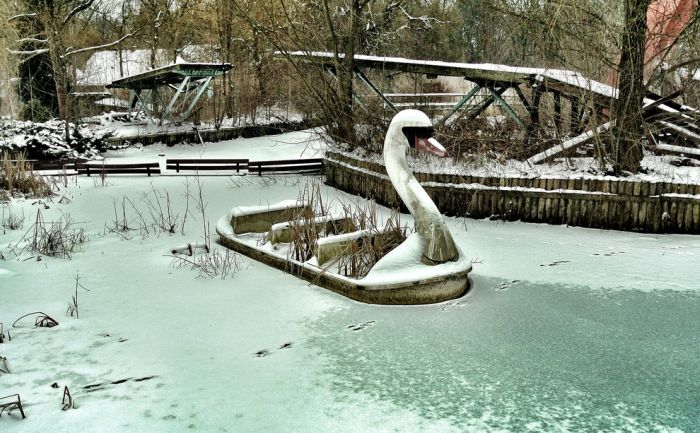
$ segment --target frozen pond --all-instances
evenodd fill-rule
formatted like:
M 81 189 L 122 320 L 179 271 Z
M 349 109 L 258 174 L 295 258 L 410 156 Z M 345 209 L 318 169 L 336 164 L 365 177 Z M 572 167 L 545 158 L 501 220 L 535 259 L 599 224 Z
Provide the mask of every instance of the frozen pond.
M 53 329 L 25 327 L 11 330 L 13 341 L 0 345 L 0 355 L 7 357 L 12 373 L 0 375 L 0 396 L 20 392 L 28 418 L 1 416 L 0 430 L 10 432 L 66 432 L 183 431 L 236 432 L 293 431 L 316 432 L 465 432 L 597 432 L 699 432 L 700 426 L 700 237 L 662 236 L 540 225 L 450 218 L 448 223 L 460 248 L 475 259 L 471 291 L 459 300 L 427 306 L 397 307 L 360 304 L 245 258 L 239 274 L 226 280 L 197 278 L 196 271 L 170 267 L 169 248 L 201 237 L 201 221 L 191 216 L 183 234 L 121 237 L 106 230 L 114 219 L 114 202 L 129 196 L 140 209 L 149 190 L 169 191 L 175 211 L 184 213 L 185 177 L 112 177 L 104 187 L 85 177 L 60 192 L 71 201 L 36 204 L 32 200 L 12 202 L 11 210 L 27 217 L 23 230 L 0 232 L 0 249 L 7 259 L 0 262 L 0 320 L 8 327 L 20 315 L 41 309 L 61 322 Z M 309 178 L 281 177 L 275 179 L 203 177 L 207 217 L 212 223 L 235 205 L 252 205 L 294 198 Z M 32 223 L 39 207 L 47 221 L 68 212 L 90 238 L 71 259 L 44 258 L 38 263 L 28 251 L 16 257 L 7 246 L 17 244 Z M 65 316 L 77 273 L 90 292 L 80 292 L 80 319 Z M 62 386 L 69 386 L 78 408 L 61 412 Z M 327 200 L 360 200 L 323 186 Z

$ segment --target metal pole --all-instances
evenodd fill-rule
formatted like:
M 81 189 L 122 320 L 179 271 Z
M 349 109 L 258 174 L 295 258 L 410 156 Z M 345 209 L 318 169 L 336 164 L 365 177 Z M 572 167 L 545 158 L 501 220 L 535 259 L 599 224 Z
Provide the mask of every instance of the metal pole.
M 457 103 L 445 116 L 436 122 L 436 125 L 442 125 L 450 118 L 463 106 L 471 99 L 475 96 L 475 94 L 482 88 L 478 84 L 474 84 L 474 87 L 461 99 Z
M 164 111 L 162 117 L 164 119 L 168 117 L 179 96 L 185 88 L 189 82 L 190 78 L 189 76 L 186 76 L 178 88 L 175 94 Z
M 198 101 L 209 86 L 213 78 L 214 77 L 207 77 L 203 85 L 201 85 L 199 90 L 186 111 L 180 118 L 181 121 L 185 120 L 190 114 Z
M 522 128 L 526 127 L 524 123 L 513 109 L 501 96 L 501 95 L 490 87 L 487 88 L 495 100 L 497 100 L 509 116 Z
M 389 101 L 383 93 L 364 75 L 362 71 L 356 71 L 355 73 L 366 86 L 372 91 L 380 97 L 383 101 L 391 110 L 395 112 L 395 113 L 399 111 L 393 104 L 391 101 Z
M 369 112 L 364 102 L 361 97 L 359 97 L 353 90 L 353 98 L 356 103 L 363 109 L 368 112 Z M 325 70 L 333 79 L 337 80 L 337 76 L 331 68 L 326 67 Z

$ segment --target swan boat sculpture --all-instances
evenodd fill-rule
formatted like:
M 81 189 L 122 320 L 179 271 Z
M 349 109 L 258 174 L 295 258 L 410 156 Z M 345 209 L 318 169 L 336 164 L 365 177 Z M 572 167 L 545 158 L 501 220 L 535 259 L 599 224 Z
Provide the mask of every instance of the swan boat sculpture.
M 285 224 L 294 209 L 305 205 L 292 200 L 265 207 L 235 207 L 217 222 L 218 241 L 226 247 L 267 264 L 286 271 L 320 286 L 362 302 L 378 304 L 421 304 L 441 302 L 462 296 L 468 290 L 468 274 L 471 270 L 471 263 L 455 244 L 450 232 L 435 204 L 411 172 L 406 161 L 408 147 L 445 157 L 448 152 L 432 137 L 433 127 L 427 115 L 417 110 L 403 110 L 392 119 L 385 138 L 383 153 L 385 165 L 389 179 L 415 220 L 415 231 L 402 243 L 378 261 L 365 277 L 357 279 L 334 273 L 320 265 L 319 256 L 302 263 L 281 252 L 268 242 L 264 245 L 258 245 L 260 236 L 250 236 L 251 232 L 268 233 L 267 239 L 275 239 L 275 228 Z M 333 242 L 333 236 L 318 239 L 318 247 Z M 348 235 L 340 234 L 334 238 L 347 238 Z

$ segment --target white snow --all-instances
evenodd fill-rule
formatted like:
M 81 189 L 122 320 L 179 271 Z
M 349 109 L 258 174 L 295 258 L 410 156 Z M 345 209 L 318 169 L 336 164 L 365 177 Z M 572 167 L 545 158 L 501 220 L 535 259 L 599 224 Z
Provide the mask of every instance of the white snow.
M 380 56 L 362 55 L 356 54 L 354 59 L 378 62 L 395 63 L 410 65 L 424 65 L 440 67 L 458 68 L 466 70 L 487 70 L 503 72 L 509 72 L 517 74 L 532 75 L 541 74 L 552 70 L 544 68 L 539 68 L 517 67 L 498 64 L 480 63 L 480 64 L 423 60 L 410 59 L 397 57 Z M 288 52 L 289 56 L 304 57 L 308 56 L 324 58 L 333 58 L 335 54 L 328 52 L 300 51 Z M 341 52 L 340 57 L 344 56 Z M 281 53 L 275 52 L 279 55 Z
M 460 250 L 458 260 L 452 262 L 448 262 L 433 266 L 424 265 L 421 261 L 423 254 L 424 241 L 418 233 L 409 234 L 405 241 L 377 262 L 367 275 L 361 279 L 362 283 L 368 285 L 391 285 L 403 283 L 407 281 L 418 281 L 463 272 L 471 267 L 471 258 L 467 256 Z
M 270 211 L 279 211 L 295 207 L 301 205 L 297 200 L 285 200 L 280 202 L 272 204 L 260 206 L 238 206 L 231 209 L 227 215 L 228 222 L 231 218 L 264 213 Z
M 145 49 L 121 50 L 121 70 L 120 66 L 120 52 L 112 50 L 97 51 L 88 59 L 84 67 L 76 71 L 78 85 L 84 85 L 91 86 L 100 85 L 104 86 L 110 84 L 114 81 L 124 77 L 136 75 L 151 70 L 151 50 Z M 211 55 L 207 55 L 207 51 L 199 46 L 187 46 L 182 54 L 188 60 L 183 59 L 180 55 L 176 59 L 176 63 L 185 63 L 189 60 L 196 61 L 216 61 Z M 155 54 L 156 68 L 173 64 L 173 54 L 170 50 L 157 49 Z
M 115 234 L 110 230 L 126 196 L 149 218 L 145 198 L 168 191 L 175 214 L 184 215 L 187 177 L 109 176 L 105 185 L 79 176 L 51 201 L 15 200 L 0 209 L 0 216 L 25 215 L 22 230 L 0 229 L 0 319 L 13 338 L 0 345 L 0 355 L 8 358 L 11 374 L 0 374 L 0 396 L 20 392 L 28 418 L 1 415 L 2 432 L 237 432 L 518 432 L 530 428 L 539 431 L 698 431 L 700 415 L 696 402 L 700 323 L 700 239 L 696 236 L 640 234 L 545 225 L 448 218 L 447 223 L 460 249 L 475 261 L 470 293 L 460 299 L 436 305 L 400 307 L 363 305 L 251 260 L 243 259 L 239 274 L 225 280 L 197 278 L 197 272 L 171 266 L 171 247 L 202 240 L 202 222 L 192 200 L 184 234 Z M 108 153 L 107 160 L 134 161 L 189 155 L 280 159 L 323 150 L 306 132 L 199 146 L 154 146 Z M 263 205 L 296 198 L 308 177 L 202 176 L 207 221 L 214 222 L 235 206 Z M 76 225 L 86 229 L 90 239 L 69 259 L 41 257 L 26 251 L 15 257 L 38 209 L 49 222 L 69 212 Z M 10 327 L 15 318 L 40 309 L 61 322 L 56 328 Z M 80 290 L 80 319 L 65 315 L 76 273 L 89 292 Z M 324 201 L 359 202 L 358 198 L 322 185 Z M 61 412 L 63 386 L 69 387 L 77 408 Z M 389 267 L 405 265 L 400 250 L 384 263 Z M 128 219 L 135 226 L 139 216 L 127 205 Z M 402 215 L 402 223 L 412 225 L 410 216 Z M 197 183 L 189 176 L 190 194 Z
M 313 224 L 322 223 L 337 220 L 344 217 L 339 214 L 334 215 L 328 214 L 311 218 L 308 223 Z M 299 220 L 294 223 L 290 221 L 278 223 L 272 225 L 270 231 L 272 232 L 281 231 L 290 227 L 294 224 L 302 225 L 307 223 L 303 220 Z M 278 210 L 282 210 L 295 205 L 299 202 L 296 201 L 292 201 L 294 204 L 286 206 Z M 273 210 L 274 205 L 269 208 L 269 210 Z
M 366 229 L 345 233 L 342 233 L 323 237 L 317 240 L 317 245 L 325 245 L 346 242 L 359 239 L 363 237 L 378 233 L 378 230 Z

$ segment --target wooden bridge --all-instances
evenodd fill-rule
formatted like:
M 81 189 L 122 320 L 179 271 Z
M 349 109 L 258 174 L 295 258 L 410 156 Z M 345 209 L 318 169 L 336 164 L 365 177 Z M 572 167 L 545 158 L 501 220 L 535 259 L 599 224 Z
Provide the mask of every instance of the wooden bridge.
M 610 109 L 617 96 L 617 89 L 608 85 L 588 78 L 577 72 L 557 69 L 517 67 L 497 64 L 475 64 L 361 55 L 354 55 L 354 75 L 373 94 L 380 98 L 387 109 L 396 112 L 406 104 L 396 104 L 390 100 L 390 93 L 383 92 L 368 76 L 372 72 L 374 76 L 391 76 L 398 73 L 421 74 L 433 79 L 439 76 L 460 77 L 472 83 L 473 87 L 457 101 L 450 104 L 443 103 L 447 112 L 434 122 L 438 125 L 446 123 L 459 112 L 468 120 L 475 118 L 495 103 L 518 125 L 526 131 L 526 138 L 539 126 L 542 96 L 548 92 L 553 96 L 554 122 L 559 135 L 573 137 L 545 151 L 527 158 L 530 163 L 539 163 L 590 141 L 610 127 L 615 120 L 609 117 Z M 690 156 L 700 157 L 700 111 L 691 107 L 681 105 L 673 101 L 677 94 L 664 97 L 649 92 L 644 101 L 644 114 L 650 133 L 648 137 L 653 148 L 660 152 L 681 153 Z M 335 78 L 335 57 L 332 52 L 275 52 L 276 57 L 320 66 Z M 509 90 L 516 95 L 520 106 L 516 109 L 512 100 L 508 103 L 503 95 Z M 565 115 L 569 116 L 568 131 L 563 131 Z M 362 95 L 356 94 L 356 99 L 360 106 L 364 106 Z M 568 101 L 568 113 L 562 109 L 564 100 Z M 669 138 L 678 145 L 668 145 Z

